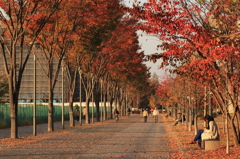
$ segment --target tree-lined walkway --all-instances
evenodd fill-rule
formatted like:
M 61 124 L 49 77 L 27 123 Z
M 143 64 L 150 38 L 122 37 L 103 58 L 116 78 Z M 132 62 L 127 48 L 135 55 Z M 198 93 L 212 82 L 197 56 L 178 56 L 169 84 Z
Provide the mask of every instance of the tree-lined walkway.
M 1 145 L 0 157 L 3 158 L 117 158 L 169 158 L 169 152 L 172 151 L 169 146 L 167 139 L 169 135 L 166 132 L 160 117 L 159 123 L 155 123 L 152 117 L 148 117 L 148 122 L 144 124 L 142 116 L 138 114 L 135 114 L 129 117 L 121 117 L 119 122 L 117 123 L 113 120 L 104 121 L 88 125 L 78 126 L 74 128 L 66 127 L 66 130 L 57 131 L 52 133 L 42 133 L 38 134 L 38 137 L 45 137 L 38 141 L 27 144 L 21 144 L 12 148 L 10 147 L 5 148 L 4 145 Z

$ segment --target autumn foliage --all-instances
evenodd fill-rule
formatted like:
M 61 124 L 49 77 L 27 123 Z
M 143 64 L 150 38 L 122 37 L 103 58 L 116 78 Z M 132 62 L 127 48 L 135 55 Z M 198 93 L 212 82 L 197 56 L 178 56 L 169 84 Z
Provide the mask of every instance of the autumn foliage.
M 159 38 L 162 42 L 162 44 L 158 46 L 164 51 L 161 54 L 148 56 L 153 60 L 160 58 L 164 60 L 161 65 L 162 68 L 167 68 L 171 73 L 175 73 L 179 76 L 188 77 L 188 83 L 194 81 L 200 90 L 205 90 L 200 86 L 204 85 L 210 89 L 218 107 L 227 119 L 231 126 L 234 140 L 235 140 L 235 146 L 239 145 L 239 131 L 235 122 L 239 123 L 239 118 L 240 114 L 238 106 L 239 88 L 239 66 L 237 61 L 239 61 L 239 21 L 237 18 L 240 12 L 234 7 L 240 3 L 237 1 L 221 0 L 217 0 L 211 3 L 207 1 L 182 1 L 184 0 L 177 1 L 173 0 L 166 1 L 150 0 L 142 5 L 133 4 L 133 8 L 123 8 L 127 11 L 134 17 L 139 20 L 141 20 L 141 24 L 137 27 L 149 34 L 153 34 Z M 228 113 L 228 105 L 233 106 L 232 117 Z M 190 98 L 189 93 L 185 94 Z M 172 95 L 168 98 L 174 98 Z M 191 93 L 190 89 L 186 89 Z M 165 92 L 166 88 L 162 90 Z
M 83 75 L 81 81 L 85 89 L 87 102 L 91 98 L 93 89 L 100 85 L 100 81 L 104 79 L 104 83 L 115 83 L 118 88 L 114 100 L 118 97 L 120 98 L 120 90 L 122 91 L 121 102 L 127 95 L 127 91 L 131 92 L 127 102 L 132 103 L 140 91 L 144 91 L 148 84 L 147 79 L 149 78 L 148 69 L 143 63 L 144 52 L 139 52 L 138 39 L 136 32 L 137 28 L 133 27 L 137 24 L 137 20 L 125 16 L 125 12 L 121 9 L 121 0 L 77 0 L 73 1 L 69 0 L 49 0 L 13 1 L 7 0 L 0 2 L 1 12 L 0 18 L 1 24 L 1 52 L 3 59 L 5 71 L 8 78 L 11 113 L 11 138 L 17 138 L 17 113 L 19 92 L 21 85 L 22 76 L 29 58 L 32 53 L 36 56 L 38 63 L 41 67 L 47 78 L 48 92 L 48 131 L 53 131 L 53 96 L 54 88 L 59 78 L 60 69 L 65 65 L 70 85 L 66 91 L 69 95 L 71 100 L 69 103 L 70 121 L 70 125 L 74 127 L 72 100 L 74 95 L 77 73 Z M 106 91 L 108 86 L 104 85 Z M 121 106 L 122 108 L 127 106 Z

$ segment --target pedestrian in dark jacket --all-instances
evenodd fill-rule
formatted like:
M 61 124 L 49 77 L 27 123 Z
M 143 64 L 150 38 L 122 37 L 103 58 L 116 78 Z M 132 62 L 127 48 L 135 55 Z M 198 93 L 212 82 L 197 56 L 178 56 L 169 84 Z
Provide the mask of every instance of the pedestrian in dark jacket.
M 79 109 L 76 109 L 76 113 L 75 114 L 77 121 L 79 121 L 80 112 Z

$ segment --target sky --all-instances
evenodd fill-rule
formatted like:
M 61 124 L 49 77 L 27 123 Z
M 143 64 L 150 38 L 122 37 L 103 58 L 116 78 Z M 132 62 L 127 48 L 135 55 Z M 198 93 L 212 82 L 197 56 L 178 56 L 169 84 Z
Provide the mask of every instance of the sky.
M 142 49 L 140 50 L 143 50 L 145 55 L 153 54 L 156 53 L 160 53 L 161 51 L 162 50 L 157 50 L 157 45 L 161 44 L 161 41 L 157 38 L 153 36 L 149 36 L 138 31 L 139 39 L 139 44 Z M 143 62 L 149 67 L 151 67 L 150 70 L 152 76 L 154 72 L 155 73 L 159 76 L 164 76 L 165 72 L 165 71 L 159 68 L 160 63 L 161 65 L 161 61 L 159 58 L 156 63 L 150 62 L 152 61 L 147 62 Z M 140 35 L 143 34 L 143 36 Z
M 157 50 L 157 45 L 161 44 L 161 42 L 157 37 L 151 36 L 144 34 L 140 31 L 138 31 L 139 39 L 139 44 L 144 52 L 145 55 L 147 55 L 155 53 L 160 53 L 161 51 L 162 50 Z M 159 65 L 161 64 L 161 60 L 157 60 L 157 62 L 156 63 L 150 62 L 145 62 L 145 64 L 149 67 L 151 67 L 150 71 L 152 76 L 155 72 L 160 78 L 164 76 L 165 76 L 165 71 L 161 69 L 159 69 Z M 145 2 L 147 2 L 147 0 L 124 0 L 126 6 L 132 6 L 132 3 L 136 1 L 140 1 L 142 5 Z M 142 35 L 144 36 L 141 36 Z

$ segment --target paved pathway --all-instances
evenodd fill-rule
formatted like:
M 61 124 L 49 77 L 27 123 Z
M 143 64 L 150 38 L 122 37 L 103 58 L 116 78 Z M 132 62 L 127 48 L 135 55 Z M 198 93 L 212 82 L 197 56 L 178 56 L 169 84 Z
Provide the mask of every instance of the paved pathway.
M 149 117 L 147 123 L 143 123 L 143 118 L 139 114 L 135 114 L 129 117 L 121 117 L 117 124 L 114 120 L 110 120 L 87 125 L 79 126 L 72 128 L 66 127 L 66 130 L 59 131 L 65 133 L 42 134 L 38 134 L 38 136 L 45 136 L 49 138 L 30 144 L 21 146 L 21 145 L 14 148 L 3 148 L 0 152 L 0 158 L 15 158 L 13 159 L 22 158 L 24 159 L 29 158 L 49 158 L 53 159 L 58 158 L 96 158 L 162 158 L 160 159 L 169 158 L 169 152 L 172 151 L 169 146 L 166 138 L 169 134 L 166 133 L 161 121 L 162 115 L 160 118 L 159 123 L 154 123 L 153 117 Z

